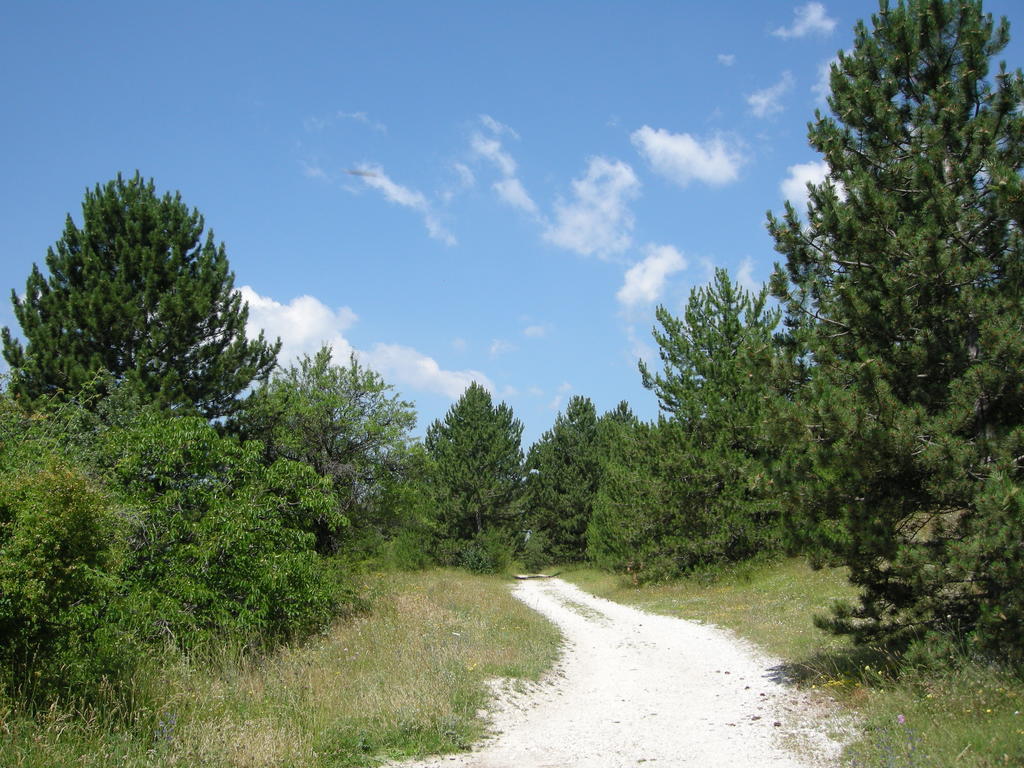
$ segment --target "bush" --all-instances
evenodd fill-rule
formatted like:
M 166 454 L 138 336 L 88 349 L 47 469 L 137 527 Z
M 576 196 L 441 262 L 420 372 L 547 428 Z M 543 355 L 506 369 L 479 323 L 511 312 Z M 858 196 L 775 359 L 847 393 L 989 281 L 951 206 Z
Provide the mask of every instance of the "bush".
M 543 567 L 549 563 L 550 559 L 548 552 L 548 539 L 543 531 L 533 531 L 524 546 L 522 556 L 523 565 L 529 572 L 539 572 Z
M 111 602 L 117 598 L 119 582 L 113 574 L 116 566 L 114 548 L 116 521 L 105 495 L 80 470 L 52 457 L 42 466 L 6 464 L 0 474 L 0 668 L 4 686 L 30 700 L 48 699 L 58 692 L 86 697 L 96 692 L 105 680 L 118 675 L 128 656 L 115 647 L 118 629 L 108 624 Z
M 488 530 L 480 534 L 471 541 L 464 544 L 458 557 L 458 565 L 474 573 L 485 574 L 506 572 L 509 568 L 513 559 L 514 549 L 510 542 L 507 534 L 497 530 Z
M 131 428 L 110 431 L 106 447 L 112 474 L 135 507 L 123 572 L 148 616 L 144 630 L 151 641 L 164 636 L 186 647 L 218 635 L 271 640 L 305 632 L 327 621 L 336 612 L 334 589 L 315 550 L 314 528 L 326 520 L 339 529 L 346 521 L 336 513 L 329 482 L 307 465 L 282 459 L 269 466 L 263 465 L 261 444 L 222 437 L 203 419 L 147 416 Z

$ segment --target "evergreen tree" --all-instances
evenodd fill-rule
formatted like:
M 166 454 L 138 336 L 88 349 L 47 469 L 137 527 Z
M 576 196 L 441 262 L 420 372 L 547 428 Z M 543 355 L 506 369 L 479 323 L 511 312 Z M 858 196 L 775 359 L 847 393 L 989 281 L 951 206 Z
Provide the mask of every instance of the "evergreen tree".
M 209 419 L 223 416 L 235 409 L 237 396 L 256 379 L 266 376 L 274 366 L 279 344 L 269 344 L 262 335 L 251 341 L 245 335 L 247 309 L 235 288 L 223 245 L 215 246 L 212 231 L 203 240 L 204 220 L 197 210 L 189 211 L 177 194 L 157 197 L 153 182 L 146 182 L 137 174 L 127 181 L 120 177 L 85 194 L 81 228 L 68 215 L 62 238 L 46 254 L 47 277 L 34 264 L 23 299 L 12 291 L 13 308 L 28 344 L 24 348 L 6 327 L 2 332 L 4 356 L 13 369 L 12 391 L 24 397 L 75 392 L 101 372 L 108 371 L 118 380 L 127 380 L 160 406 L 193 408 Z
M 806 223 L 790 205 L 781 221 L 769 215 L 769 228 L 786 262 L 773 278 L 773 292 L 783 302 L 793 347 L 811 364 L 809 381 L 800 388 L 790 423 L 795 438 L 788 489 L 791 529 L 821 556 L 847 564 L 861 592 L 860 604 L 840 610 L 831 626 L 862 640 L 905 637 L 927 628 L 978 629 L 977 638 L 1018 654 L 1024 626 L 1024 528 L 1019 497 L 1024 439 L 1024 330 L 1021 323 L 1024 276 L 1022 163 L 1024 159 L 1024 79 L 1001 64 L 992 80 L 988 62 L 1008 44 L 1008 23 L 995 24 L 975 0 L 908 0 L 891 5 L 884 1 L 870 28 L 858 23 L 853 51 L 840 54 L 831 74 L 830 117 L 817 114 L 808 138 L 830 167 L 827 181 L 812 188 Z
M 511 517 L 513 504 L 521 491 L 523 454 L 521 448 L 522 425 L 507 404 L 493 405 L 490 393 L 474 381 L 448 411 L 443 420 L 436 420 L 427 429 L 425 446 L 434 468 L 435 487 L 439 497 L 441 524 L 450 539 L 467 541 L 490 529 L 503 527 Z
M 766 308 L 767 288 L 753 294 L 735 285 L 725 270 L 718 269 L 711 284 L 693 290 L 681 319 L 659 306 L 656 314 L 663 330 L 653 331 L 664 369 L 653 375 L 645 363 L 640 364 L 644 385 L 656 393 L 665 418 L 647 436 L 660 454 L 648 468 L 658 478 L 662 501 L 674 518 L 655 527 L 646 548 L 661 547 L 662 569 L 677 572 L 712 562 L 740 560 L 778 547 L 778 514 L 768 492 L 766 472 L 774 454 L 763 429 L 774 400 L 768 386 L 777 352 L 773 336 L 781 313 Z
M 527 522 L 534 535 L 542 534 L 547 542 L 547 553 L 556 561 L 576 561 L 584 559 L 586 551 L 586 535 L 600 478 L 601 465 L 597 440 L 597 417 L 595 407 L 588 397 L 575 396 L 570 399 L 565 412 L 557 414 L 554 425 L 531 447 L 526 463 L 527 475 L 525 498 Z

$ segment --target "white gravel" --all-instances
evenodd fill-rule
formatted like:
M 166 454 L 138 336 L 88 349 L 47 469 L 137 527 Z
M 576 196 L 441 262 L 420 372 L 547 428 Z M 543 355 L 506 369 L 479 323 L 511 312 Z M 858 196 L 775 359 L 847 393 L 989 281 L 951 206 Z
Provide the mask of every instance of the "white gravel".
M 651 614 L 595 597 L 559 579 L 520 581 L 513 594 L 556 624 L 566 640 L 562 658 L 541 684 L 497 680 L 490 713 L 493 734 L 472 752 L 402 764 L 406 768 L 629 768 L 660 766 L 805 768 L 836 765 L 841 745 L 836 739 L 849 732 L 850 724 L 829 711 L 826 704 L 779 681 L 775 661 L 732 634 L 711 625 Z

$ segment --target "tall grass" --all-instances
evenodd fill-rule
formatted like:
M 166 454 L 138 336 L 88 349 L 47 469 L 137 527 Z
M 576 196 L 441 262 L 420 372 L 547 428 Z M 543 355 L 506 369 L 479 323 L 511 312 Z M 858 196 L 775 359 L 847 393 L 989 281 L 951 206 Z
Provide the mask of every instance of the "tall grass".
M 134 699 L 118 712 L 58 705 L 31 718 L 18 712 L 10 702 L 0 702 L 0 763 L 4 768 L 68 766 L 364 766 L 395 757 L 447 752 L 464 748 L 479 737 L 487 724 L 477 715 L 487 698 L 485 679 L 495 676 L 535 679 L 554 661 L 560 637 L 552 626 L 513 598 L 504 579 L 451 571 L 377 575 L 367 585 L 374 593 L 372 612 L 335 624 L 331 629 L 307 642 L 261 658 L 230 652 L 212 666 L 199 667 L 179 658 L 163 666 L 151 665 L 134 680 Z
M 902 658 L 878 649 L 853 647 L 846 639 L 832 636 L 812 627 L 812 615 L 826 612 L 832 601 L 855 596 L 843 569 L 812 570 L 800 559 L 789 560 L 743 565 L 674 582 L 637 587 L 621 577 L 588 569 L 566 570 L 563 577 L 603 597 L 659 613 L 714 623 L 732 630 L 783 660 L 792 684 L 821 691 L 858 714 L 859 734 L 844 752 L 844 763 L 852 768 L 903 768 L 1024 766 L 1024 680 L 1019 672 L 978 660 L 969 647 L 939 646 Z

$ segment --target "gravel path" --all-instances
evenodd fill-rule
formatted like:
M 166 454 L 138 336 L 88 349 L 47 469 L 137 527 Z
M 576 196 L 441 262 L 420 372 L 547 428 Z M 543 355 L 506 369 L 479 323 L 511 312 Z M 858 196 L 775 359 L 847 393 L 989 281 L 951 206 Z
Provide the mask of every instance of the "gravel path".
M 849 726 L 830 714 L 823 704 L 777 681 L 776 663 L 733 635 L 710 625 L 652 614 L 597 598 L 559 579 L 520 581 L 513 594 L 556 624 L 565 636 L 565 652 L 552 673 L 540 684 L 498 682 L 491 718 L 493 734 L 471 753 L 402 764 L 407 768 L 632 768 L 651 765 L 671 767 L 804 768 L 835 765 L 840 745 L 827 734 L 845 732 Z

